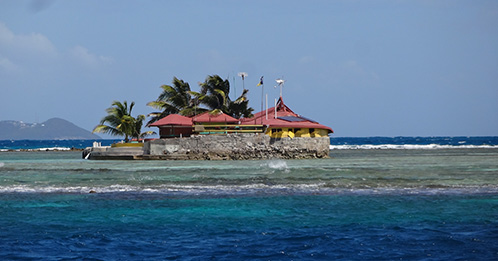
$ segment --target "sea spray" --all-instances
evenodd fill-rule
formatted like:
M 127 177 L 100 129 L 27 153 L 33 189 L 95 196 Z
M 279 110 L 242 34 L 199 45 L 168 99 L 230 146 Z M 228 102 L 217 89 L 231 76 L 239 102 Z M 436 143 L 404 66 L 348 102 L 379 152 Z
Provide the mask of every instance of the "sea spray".
M 396 150 L 425 150 L 448 149 L 494 149 L 498 148 L 498 145 L 451 145 L 429 144 L 359 144 L 359 145 L 356 144 L 352 145 L 330 145 L 330 150 L 360 150 L 358 149 L 367 150 L 385 150 L 389 149 Z
M 286 162 L 287 161 L 281 160 L 272 160 L 264 164 L 261 164 L 265 167 L 267 167 L 274 170 L 278 170 L 283 171 L 287 173 L 290 171 L 288 166 Z

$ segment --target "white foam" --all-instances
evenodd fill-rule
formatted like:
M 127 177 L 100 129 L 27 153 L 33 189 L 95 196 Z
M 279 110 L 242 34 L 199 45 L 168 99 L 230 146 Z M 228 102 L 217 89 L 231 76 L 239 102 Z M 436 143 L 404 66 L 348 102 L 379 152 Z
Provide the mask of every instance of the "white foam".
M 71 148 L 63 147 L 52 147 L 48 148 L 43 148 L 31 149 L 34 151 L 67 151 L 71 150 Z
M 0 186 L 0 193 L 89 193 L 90 191 L 105 192 L 127 192 L 140 191 L 139 187 L 135 187 L 126 185 L 114 185 L 106 187 L 98 187 L 78 186 L 68 187 L 46 186 L 38 186 L 16 185 L 11 186 Z
M 424 145 L 414 144 L 403 144 L 399 145 L 395 144 L 380 144 L 378 145 L 365 144 L 361 145 L 330 145 L 330 150 L 357 150 L 364 149 L 362 150 L 380 149 L 397 149 L 414 150 L 418 149 L 422 150 L 437 149 L 491 149 L 498 148 L 498 145 L 450 145 L 428 144 Z
M 259 184 L 235 185 L 162 185 L 150 187 L 145 187 L 125 185 L 116 185 L 97 187 L 82 186 L 78 187 L 60 187 L 52 186 L 42 187 L 36 186 L 32 187 L 24 185 L 0 186 L 0 193 L 67 193 L 84 194 L 92 192 L 101 193 L 153 193 L 176 195 L 243 195 L 266 194 L 356 194 L 364 195 L 365 194 L 395 194 L 426 195 L 449 194 L 494 194 L 498 193 L 498 186 L 466 186 L 433 188 L 425 187 L 373 187 L 369 188 L 337 187 L 329 187 L 324 183 L 302 184 L 284 184 L 270 185 L 258 183 Z
M 282 160 L 273 160 L 269 162 L 268 162 L 267 166 L 272 169 L 284 170 L 288 169 L 288 166 L 286 162 Z
M 149 187 L 145 187 L 126 185 L 115 185 L 99 187 L 79 186 L 69 187 L 47 186 L 32 186 L 22 185 L 0 186 L 0 193 L 85 193 L 92 191 L 100 193 L 133 192 L 160 193 L 174 193 L 172 194 L 183 193 L 196 195 L 211 194 L 244 194 L 262 192 L 269 192 L 290 191 L 299 192 L 314 191 L 318 190 L 326 184 L 322 183 L 319 183 L 317 184 L 285 184 L 273 185 L 259 184 L 237 185 L 162 185 Z
M 48 147 L 46 148 L 40 148 L 22 149 L 0 149 L 0 152 L 17 151 L 30 151 L 28 152 L 37 151 L 67 151 L 71 150 L 71 148 L 65 147 Z

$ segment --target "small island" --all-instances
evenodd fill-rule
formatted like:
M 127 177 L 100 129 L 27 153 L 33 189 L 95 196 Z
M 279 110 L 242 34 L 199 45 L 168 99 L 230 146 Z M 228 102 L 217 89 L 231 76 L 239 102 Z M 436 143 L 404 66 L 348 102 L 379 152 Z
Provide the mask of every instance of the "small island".
M 0 121 L 0 140 L 74 140 L 91 139 L 89 140 L 101 139 L 100 137 L 84 129 L 79 127 L 68 121 L 60 118 L 53 118 L 41 123 L 28 123 L 21 121 L 7 120 L 9 121 Z
M 260 159 L 292 159 L 325 158 L 329 157 L 329 134 L 334 133 L 331 128 L 294 112 L 285 104 L 281 95 L 274 107 L 252 114 L 253 109 L 248 107 L 247 90 L 245 89 L 240 97 L 234 101 L 229 100 L 229 82 L 216 75 L 210 76 L 201 85 L 201 93 L 191 92 L 189 85 L 181 80 L 174 78 L 172 86 L 166 85 L 160 87 L 164 90 L 157 100 L 147 104 L 164 111 L 149 114 L 152 118 L 146 126 L 158 128 L 159 139 L 145 139 L 151 132 L 141 133 L 141 125 L 146 116 L 130 117 L 134 102 L 129 108 L 127 103 L 114 102 L 112 107 L 107 110 L 109 114 L 101 122 L 93 131 L 125 136 L 125 142 L 103 147 L 97 143 L 83 151 L 83 158 L 96 160 L 115 159 L 159 160 L 237 160 Z M 262 77 L 258 86 L 263 84 Z M 128 141 L 131 135 L 132 141 Z

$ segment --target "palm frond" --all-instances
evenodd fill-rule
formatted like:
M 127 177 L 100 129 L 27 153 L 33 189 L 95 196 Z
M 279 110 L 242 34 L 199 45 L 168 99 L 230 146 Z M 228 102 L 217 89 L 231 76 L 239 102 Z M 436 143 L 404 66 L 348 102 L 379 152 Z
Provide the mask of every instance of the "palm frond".
M 119 130 L 115 128 L 109 126 L 103 125 L 98 125 L 93 129 L 92 133 L 100 133 L 109 134 L 115 136 L 120 136 L 124 134 Z

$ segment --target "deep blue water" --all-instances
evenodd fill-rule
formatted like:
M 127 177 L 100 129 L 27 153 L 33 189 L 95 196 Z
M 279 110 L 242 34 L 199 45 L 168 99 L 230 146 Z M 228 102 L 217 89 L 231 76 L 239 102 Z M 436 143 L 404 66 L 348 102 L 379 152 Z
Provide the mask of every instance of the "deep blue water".
M 342 138 L 332 139 L 331 159 L 244 161 L 90 161 L 82 159 L 79 151 L 0 151 L 0 260 L 66 260 L 70 259 L 105 260 L 141 260 L 146 259 L 169 260 L 455 260 L 498 260 L 498 150 L 495 137 L 447 138 Z M 90 141 L 42 141 L 22 141 L 25 145 L 14 149 L 22 149 L 91 146 Z M 12 141 L 1 141 L 2 146 L 13 149 L 3 144 L 20 144 Z
M 278 260 L 389 259 L 418 260 L 422 259 L 453 260 L 457 259 L 496 260 L 498 253 L 498 231 L 497 220 L 498 196 L 470 196 L 462 195 L 444 196 L 375 196 L 341 195 L 250 197 L 170 197 L 162 195 L 148 195 L 144 196 L 119 194 L 91 195 L 8 195 L 0 196 L 2 212 L 0 238 L 0 259 L 28 258 L 97 259 L 185 259 L 192 260 L 221 259 L 225 260 L 246 259 Z
M 460 147 L 465 146 L 498 146 L 498 136 L 484 136 L 480 137 L 331 137 L 331 146 L 346 146 L 349 150 L 353 146 L 357 146 L 372 145 L 376 146 L 383 145 L 426 145 L 449 146 L 456 146 Z M 103 140 L 0 140 L 0 150 L 39 149 L 67 148 L 68 149 L 72 148 L 81 149 L 88 147 L 91 147 L 94 141 L 100 142 L 102 146 L 107 146 L 120 140 L 105 139 Z

